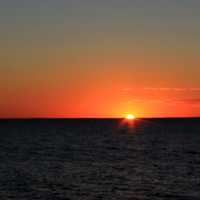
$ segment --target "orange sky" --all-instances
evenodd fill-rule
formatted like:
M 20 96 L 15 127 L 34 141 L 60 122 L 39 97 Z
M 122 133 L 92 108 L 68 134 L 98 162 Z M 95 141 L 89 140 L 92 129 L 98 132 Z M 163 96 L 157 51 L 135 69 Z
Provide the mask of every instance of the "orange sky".
M 0 118 L 15 117 L 122 117 L 131 112 L 138 117 L 155 117 L 200 116 L 200 67 L 199 54 L 200 50 L 199 27 L 199 3 L 195 0 L 178 2 L 150 1 L 130 1 L 126 0 L 119 2 L 90 0 L 80 1 L 54 1 L 46 0 L 45 2 L 31 1 L 13 3 L 5 2 L 0 6 L 2 30 L 0 38 L 1 45 L 0 54 Z

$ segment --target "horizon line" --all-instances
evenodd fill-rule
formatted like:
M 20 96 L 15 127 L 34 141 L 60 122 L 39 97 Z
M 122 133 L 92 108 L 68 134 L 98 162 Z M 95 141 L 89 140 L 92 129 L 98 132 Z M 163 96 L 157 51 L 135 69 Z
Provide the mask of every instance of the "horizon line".
M 0 120 L 51 120 L 56 119 L 60 120 L 64 119 L 62 120 L 72 119 L 76 120 L 81 119 L 100 119 L 98 120 L 103 119 L 123 119 L 126 117 L 5 117 L 1 118 L 0 116 Z M 136 117 L 136 119 L 134 120 L 141 119 L 197 119 L 199 118 L 200 120 L 200 116 L 178 116 L 176 117 Z

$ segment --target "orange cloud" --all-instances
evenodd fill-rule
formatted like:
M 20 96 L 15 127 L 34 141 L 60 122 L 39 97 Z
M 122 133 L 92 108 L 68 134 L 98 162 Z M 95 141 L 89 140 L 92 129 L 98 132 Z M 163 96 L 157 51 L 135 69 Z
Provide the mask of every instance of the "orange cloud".
M 157 91 L 165 91 L 180 92 L 184 92 L 189 91 L 200 92 L 200 88 L 171 88 L 165 87 L 167 88 L 163 87 L 165 88 L 161 87 L 156 88 L 158 87 L 145 87 L 144 90 Z

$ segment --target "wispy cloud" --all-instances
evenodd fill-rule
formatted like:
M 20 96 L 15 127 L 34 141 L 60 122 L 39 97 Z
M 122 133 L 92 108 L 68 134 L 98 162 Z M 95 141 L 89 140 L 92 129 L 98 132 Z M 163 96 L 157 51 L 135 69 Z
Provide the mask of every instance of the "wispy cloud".
M 175 88 L 171 87 L 145 87 L 144 90 L 155 91 L 164 91 L 179 92 L 200 92 L 200 88 L 181 88 L 173 87 Z
M 134 99 L 133 99 L 129 101 L 127 101 L 127 104 L 161 104 L 177 106 L 183 104 L 192 106 L 196 107 L 200 107 L 200 98 L 196 98 L 180 99 L 173 99 L 175 98 L 169 99 L 165 99 L 149 98 L 136 98 Z
M 200 88 L 190 88 L 191 91 L 196 91 L 200 92 Z
M 144 90 L 157 91 L 169 91 L 173 88 L 163 88 L 151 87 L 148 87 L 144 88 Z
M 122 89 L 125 92 L 129 93 L 133 97 L 131 100 L 131 98 L 125 103 L 130 105 L 139 104 L 160 104 L 172 106 L 178 106 L 180 105 L 185 106 L 200 107 L 200 99 L 199 95 L 200 91 L 200 88 L 196 87 L 150 87 L 140 88 L 126 87 Z M 153 94 L 144 98 L 145 95 L 142 96 L 144 97 L 137 96 L 137 94 L 138 90 L 142 90 L 158 92 L 159 94 L 159 92 L 173 93 L 171 96 L 171 98 L 162 97 L 162 94 L 161 97 L 154 96 Z M 192 96 L 190 97 L 192 98 L 183 98 L 184 95 L 187 94 L 187 96 Z M 135 95 L 136 98 L 134 98 L 134 93 Z M 197 97 L 192 97 L 194 95 Z
M 139 90 L 154 91 L 169 92 L 200 92 L 200 87 L 198 88 L 199 87 L 192 88 L 194 87 L 190 88 L 192 87 L 150 87 L 138 88 L 128 87 L 124 87 L 126 88 L 122 88 L 122 91 L 126 92 L 130 92 L 135 90 Z
M 190 98 L 186 99 L 183 99 L 179 100 L 180 102 L 189 104 L 198 105 L 200 106 L 200 98 Z
M 128 92 L 133 90 L 134 89 L 130 87 L 126 87 L 122 89 L 123 91 Z

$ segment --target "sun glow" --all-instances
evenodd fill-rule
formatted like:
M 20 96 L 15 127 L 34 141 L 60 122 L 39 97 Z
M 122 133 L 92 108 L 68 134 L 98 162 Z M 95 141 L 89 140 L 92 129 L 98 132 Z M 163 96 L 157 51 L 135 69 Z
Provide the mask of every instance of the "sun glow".
M 134 120 L 136 117 L 135 116 L 131 114 L 127 114 L 125 118 L 128 120 Z

